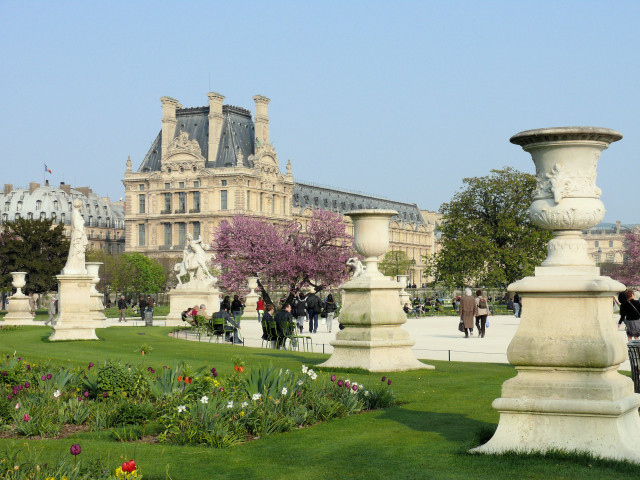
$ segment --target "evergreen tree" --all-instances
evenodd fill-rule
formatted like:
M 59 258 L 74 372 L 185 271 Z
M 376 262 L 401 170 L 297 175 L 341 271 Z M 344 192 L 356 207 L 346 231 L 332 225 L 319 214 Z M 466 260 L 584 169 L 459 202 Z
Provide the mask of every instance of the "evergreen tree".
M 20 271 L 27 272 L 26 285 L 22 290 L 26 293 L 42 293 L 52 290 L 57 290 L 57 281 L 55 276 L 60 274 L 66 262 L 69 250 L 69 242 L 65 237 L 63 224 L 54 224 L 52 219 L 19 219 L 12 222 L 3 223 L 4 230 L 0 236 L 0 287 L 4 290 L 12 290 L 12 278 L 9 272 Z

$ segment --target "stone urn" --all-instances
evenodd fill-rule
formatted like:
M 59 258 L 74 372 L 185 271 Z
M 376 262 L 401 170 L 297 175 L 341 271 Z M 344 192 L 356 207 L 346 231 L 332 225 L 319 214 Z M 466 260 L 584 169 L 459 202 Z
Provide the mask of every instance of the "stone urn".
M 87 262 L 85 263 L 87 274 L 92 278 L 91 283 L 91 289 L 90 291 L 92 295 L 99 294 L 96 288 L 97 282 L 98 284 L 100 280 L 99 273 L 100 266 L 104 264 L 101 262 Z
M 409 303 L 410 301 L 410 296 L 405 290 L 407 286 L 408 282 L 408 275 L 397 275 L 397 278 L 396 276 L 398 282 L 401 286 L 400 295 L 399 294 L 401 306 L 402 305 L 403 307 L 405 303 Z
M 388 225 L 392 216 L 397 215 L 397 211 L 372 209 L 347 212 L 346 215 L 352 218 L 354 225 L 354 244 L 358 253 L 365 257 L 364 261 L 365 267 L 363 273 L 340 286 L 343 292 L 343 303 L 340 315 L 340 322 L 345 328 L 336 334 L 336 339 L 330 343 L 335 348 L 331 358 L 321 366 L 327 367 L 358 368 L 380 372 L 401 371 L 413 369 L 434 368 L 417 360 L 411 349 L 415 343 L 401 326 L 406 322 L 406 317 L 398 300 L 402 287 L 397 281 L 383 275 L 378 269 L 378 257 L 387 252 L 389 245 Z
M 12 296 L 17 297 L 21 297 L 25 296 L 22 291 L 22 289 L 26 284 L 26 272 L 11 272 L 12 278 L 12 284 L 15 289 L 16 287 L 16 293 Z
M 257 311 L 257 302 L 260 296 L 255 292 L 258 287 L 257 283 L 258 281 L 258 277 L 248 277 L 247 282 L 247 286 L 249 291 L 245 298 L 245 309 L 246 315 L 250 316 L 257 315 L 255 312 Z
M 600 199 L 601 191 L 596 185 L 597 167 L 601 152 L 607 148 L 610 143 L 620 140 L 623 136 L 616 131 L 604 128 L 586 127 L 561 127 L 524 131 L 513 136 L 510 141 L 530 153 L 536 168 L 537 187 L 534 192 L 534 200 L 529 210 L 530 220 L 540 228 L 554 231 L 555 238 L 548 243 L 548 256 L 541 266 L 594 266 L 593 261 L 587 256 L 587 246 L 581 235 L 581 230 L 589 229 L 602 221 L 606 211 Z
M 508 291 L 519 293 L 523 304 L 520 326 L 509 345 L 507 355 L 518 374 L 502 384 L 501 397 L 494 400 L 493 406 L 500 414 L 499 426 L 491 440 L 473 451 L 486 453 L 563 451 L 586 452 L 596 457 L 628 460 L 640 464 L 640 418 L 638 414 L 640 395 L 635 394 L 632 380 L 618 373 L 617 369 L 627 356 L 627 349 L 613 317 L 612 298 L 626 286 L 603 275 L 588 256 L 586 243 L 579 233 L 599 223 L 606 212 L 600 198 L 601 191 L 596 185 L 596 168 L 602 151 L 623 136 L 611 129 L 588 127 L 562 127 L 525 131 L 513 136 L 510 141 L 531 154 L 536 170 L 537 185 L 529 212 L 532 223 L 555 233 L 548 245 L 548 256 L 534 274 L 509 285 Z

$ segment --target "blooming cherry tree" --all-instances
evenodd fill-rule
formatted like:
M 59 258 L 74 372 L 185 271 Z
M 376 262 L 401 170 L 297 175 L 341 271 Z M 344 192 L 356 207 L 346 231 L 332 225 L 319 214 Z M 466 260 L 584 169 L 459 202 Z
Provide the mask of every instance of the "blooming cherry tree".
M 326 286 L 337 285 L 348 278 L 346 262 L 349 258 L 356 255 L 353 245 L 353 237 L 346 232 L 346 225 L 338 213 L 320 210 L 315 210 L 304 226 L 298 222 L 283 222 L 275 224 L 263 218 L 244 215 L 237 215 L 229 221 L 221 222 L 215 232 L 212 247 L 221 271 L 218 284 L 225 290 L 231 292 L 239 292 L 246 291 L 247 277 L 258 277 L 258 285 L 267 303 L 273 303 L 266 290 L 283 285 L 289 289 L 290 295 L 295 295 L 302 287 L 311 286 L 320 291 Z

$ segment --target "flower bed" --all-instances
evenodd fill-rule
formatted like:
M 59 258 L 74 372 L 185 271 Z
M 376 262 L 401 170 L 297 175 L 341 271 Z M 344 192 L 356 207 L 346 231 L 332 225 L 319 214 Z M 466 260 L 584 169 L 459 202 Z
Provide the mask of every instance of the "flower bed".
M 94 431 L 109 431 L 112 439 L 119 442 L 148 441 L 184 445 L 204 445 L 221 448 L 368 410 L 386 407 L 395 403 L 395 397 L 389 386 L 392 382 L 385 378 L 376 385 L 365 387 L 338 375 L 320 374 L 305 366 L 295 372 L 268 365 L 259 365 L 246 369 L 241 359 L 235 357 L 233 373 L 225 377 L 219 376 L 216 368 L 194 368 L 184 363 L 159 368 L 134 366 L 111 360 L 98 365 L 90 361 L 84 369 L 30 363 L 15 355 L 7 355 L 0 366 L 0 433 L 6 437 L 60 437 L 74 425 Z

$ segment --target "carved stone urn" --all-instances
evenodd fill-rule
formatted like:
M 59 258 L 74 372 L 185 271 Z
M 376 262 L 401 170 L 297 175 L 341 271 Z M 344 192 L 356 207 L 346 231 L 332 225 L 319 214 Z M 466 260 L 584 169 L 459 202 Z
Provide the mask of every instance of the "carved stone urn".
M 512 137 L 510 141 L 531 154 L 536 167 L 537 185 L 529 212 L 531 220 L 540 227 L 554 231 L 555 238 L 549 241 L 547 258 L 531 277 L 524 278 L 510 285 L 507 290 L 520 293 L 523 305 L 520 325 L 508 348 L 508 360 L 516 367 L 517 375 L 503 384 L 501 397 L 493 401 L 493 407 L 501 413 L 498 428 L 491 441 L 473 451 L 488 453 L 500 453 L 509 451 L 544 452 L 555 449 L 589 453 L 597 457 L 629 460 L 640 464 L 640 418 L 638 414 L 640 395 L 634 393 L 633 380 L 618 373 L 617 368 L 627 357 L 627 349 L 613 317 L 612 297 L 626 288 L 621 283 L 600 275 L 599 269 L 588 256 L 586 243 L 580 236 L 580 230 L 590 228 L 602 220 L 605 212 L 595 180 L 598 160 L 610 143 L 620 140 L 622 135 L 610 129 L 589 127 L 564 127 L 524 131 Z
M 409 303 L 410 301 L 410 296 L 405 290 L 407 286 L 408 282 L 408 275 L 397 275 L 397 281 L 400 283 L 401 287 L 399 298 L 400 298 L 400 303 L 403 307 L 405 303 Z
M 383 255 L 389 247 L 388 225 L 391 217 L 397 215 L 397 211 L 372 209 L 347 212 L 346 215 L 352 218 L 354 225 L 354 244 L 358 252 L 365 257 L 364 262 L 366 266 L 362 274 L 340 286 L 343 291 L 343 303 L 339 318 L 340 323 L 346 327 L 336 334 L 336 338 L 331 344 L 334 348 L 333 356 L 321 366 L 348 368 L 360 368 L 377 372 L 400 371 L 434 367 L 422 363 L 416 359 L 411 349 L 415 342 L 410 339 L 408 332 L 401 327 L 407 320 L 398 300 L 402 286 L 396 281 L 384 276 L 378 269 L 379 256 Z
M 249 316 L 256 315 L 257 307 L 257 303 L 259 296 L 255 291 L 257 288 L 258 277 L 248 277 L 247 282 L 247 286 L 249 291 L 245 298 L 245 307 L 246 315 Z
M 21 289 L 26 285 L 26 272 L 11 272 L 12 278 L 12 284 L 15 289 L 16 287 L 16 292 L 12 297 L 23 297 L 25 296 Z

